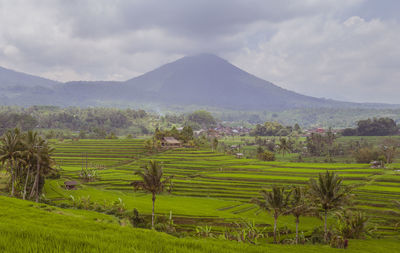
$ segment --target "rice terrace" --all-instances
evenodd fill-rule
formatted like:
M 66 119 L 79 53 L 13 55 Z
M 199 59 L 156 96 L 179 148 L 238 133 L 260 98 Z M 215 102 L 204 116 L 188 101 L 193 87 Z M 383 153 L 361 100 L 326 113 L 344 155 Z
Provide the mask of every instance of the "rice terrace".
M 0 252 L 137 253 L 319 253 L 338 252 L 361 253 L 400 253 L 400 84 L 400 1 L 386 0 L 288 0 L 216 1 L 104 0 L 56 1 L 0 0 Z

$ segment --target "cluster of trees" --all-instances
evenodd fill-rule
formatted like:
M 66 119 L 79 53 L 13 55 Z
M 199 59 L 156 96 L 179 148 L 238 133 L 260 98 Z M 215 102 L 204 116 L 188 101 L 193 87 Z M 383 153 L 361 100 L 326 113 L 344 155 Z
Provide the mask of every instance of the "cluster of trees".
M 277 122 L 266 122 L 263 124 L 257 124 L 255 128 L 250 134 L 252 136 L 286 136 L 290 135 L 293 131 L 300 132 L 301 132 L 301 127 L 297 124 L 296 123 L 294 127 L 290 126 L 284 126 L 281 124 Z
M 161 116 L 160 119 L 160 123 L 164 124 L 167 127 L 171 127 L 174 125 L 182 125 L 191 126 L 192 129 L 197 130 L 202 129 L 200 128 L 206 129 L 211 128 L 216 126 L 217 122 L 217 121 L 210 112 L 202 110 L 198 110 L 191 113 L 185 114 L 166 114 L 165 116 Z
M 35 118 L 30 115 L 26 113 L 19 113 L 11 112 L 3 111 L 5 112 L 0 112 L 0 135 L 3 135 L 7 130 L 12 129 L 17 127 L 24 131 L 30 130 L 34 128 L 38 125 L 38 121 Z
M 42 138 L 35 132 L 30 131 L 26 132 L 22 132 L 18 129 L 10 130 L 1 137 L 0 142 L 0 161 L 2 165 L 10 175 L 9 189 L 12 196 L 22 197 L 24 199 L 35 199 L 38 203 L 45 181 L 45 177 L 55 173 L 55 169 L 52 168 L 54 162 L 51 156 L 53 150 L 43 138 Z
M 161 130 L 157 128 L 155 131 L 154 135 L 154 139 L 158 140 L 162 140 L 165 137 L 174 137 L 175 139 L 183 141 L 185 143 L 190 142 L 188 141 L 193 140 L 194 136 L 193 135 L 193 129 L 190 127 L 192 126 L 184 126 L 181 131 L 180 131 L 176 129 L 178 128 L 174 127 L 169 130 Z
M 386 136 L 395 135 L 399 133 L 399 128 L 394 120 L 390 118 L 384 117 L 386 118 L 376 118 L 364 120 L 357 121 L 357 128 L 347 128 L 342 131 L 342 136 Z
M 351 145 L 351 149 L 356 162 L 361 163 L 369 163 L 373 161 L 378 161 L 383 164 L 388 163 L 392 163 L 396 155 L 397 150 L 400 146 L 400 141 L 392 138 L 386 138 L 378 146 L 374 146 L 367 142 L 357 142 Z
M 311 133 L 311 135 L 306 138 L 306 146 L 308 154 L 314 156 L 326 156 L 324 155 L 333 156 L 338 155 L 342 149 L 339 145 L 336 145 L 335 141 L 337 137 L 333 132 L 329 130 L 329 131 L 324 134 L 315 133 Z
M 294 125 L 297 123 L 303 128 L 311 128 L 317 125 L 326 128 L 333 126 L 336 128 L 342 128 L 353 127 L 355 122 L 361 119 L 364 119 L 376 117 L 381 117 L 381 115 L 386 115 L 386 116 L 394 119 L 395 121 L 400 122 L 400 109 L 384 109 L 340 108 L 299 108 L 297 109 L 286 110 L 277 112 L 271 111 L 252 111 L 254 112 L 244 111 L 218 110 L 217 112 L 213 112 L 213 115 L 222 121 L 239 122 L 247 122 L 250 124 L 260 124 L 266 121 L 277 121 L 284 125 Z
M 214 127 L 216 124 L 217 123 L 215 118 L 212 116 L 210 112 L 202 110 L 197 110 L 199 111 L 196 111 L 187 115 L 188 124 L 190 124 L 196 129 L 203 128 L 207 129 L 208 128 Z
M 62 108 L 51 106 L 35 106 L 27 108 L 0 107 L 0 135 L 6 131 L 13 128 L 18 127 L 25 131 L 35 129 L 42 129 L 80 131 L 81 134 L 87 138 L 103 138 L 112 132 L 124 129 L 136 127 L 138 132 L 148 134 L 148 122 L 143 121 L 150 116 L 145 111 L 141 110 L 102 108 Z M 57 138 L 57 131 L 47 131 L 48 138 Z
M 253 199 L 252 202 L 257 204 L 263 210 L 270 211 L 274 219 L 274 242 L 277 243 L 277 226 L 278 218 L 282 215 L 293 215 L 296 223 L 296 233 L 295 242 L 299 243 L 299 227 L 300 217 L 306 215 L 317 215 L 322 214 L 324 222 L 324 239 L 325 243 L 336 243 L 331 246 L 340 247 L 346 247 L 347 239 L 354 238 L 359 238 L 367 229 L 366 224 L 368 220 L 363 214 L 357 213 L 355 219 L 359 218 L 364 222 L 360 222 L 355 226 L 347 226 L 351 223 L 353 225 L 354 217 L 347 212 L 341 214 L 341 225 L 335 232 L 328 229 L 327 220 L 329 212 L 333 210 L 343 208 L 351 200 L 351 189 L 343 185 L 342 180 L 333 172 L 327 172 L 324 174 L 320 174 L 318 180 L 310 179 L 309 183 L 307 188 L 303 187 L 295 186 L 290 189 L 285 189 L 284 187 L 274 186 L 271 191 L 262 190 L 260 193 L 262 197 Z M 341 228 L 346 227 L 346 229 Z
M 169 130 L 161 130 L 157 128 L 156 129 L 152 138 L 145 141 L 145 148 L 149 153 L 156 152 L 160 150 L 161 150 L 162 146 L 161 144 L 164 137 L 173 137 L 178 140 L 182 142 L 185 145 L 190 147 L 194 147 L 198 146 L 204 142 L 205 141 L 194 137 L 193 129 L 191 128 L 192 127 L 187 125 L 182 128 L 182 130 L 178 130 L 176 127 L 173 127 Z

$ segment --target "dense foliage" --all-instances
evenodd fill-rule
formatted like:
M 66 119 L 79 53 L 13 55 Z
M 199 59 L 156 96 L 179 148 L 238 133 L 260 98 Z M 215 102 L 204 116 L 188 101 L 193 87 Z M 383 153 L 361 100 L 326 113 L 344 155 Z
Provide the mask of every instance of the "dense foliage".
M 35 106 L 28 108 L 24 108 L 4 107 L 0 108 L 0 135 L 11 128 L 19 127 L 23 130 L 41 129 L 54 130 L 45 132 L 48 138 L 63 137 L 67 132 L 58 132 L 55 130 L 66 130 L 78 132 L 81 138 L 105 138 L 109 133 L 124 129 L 131 129 L 138 134 L 148 133 L 149 123 L 142 121 L 149 116 L 144 110 L 100 108 L 63 108 L 48 106 Z
M 387 136 L 394 135 L 399 133 L 399 128 L 394 120 L 390 118 L 372 118 L 374 119 L 361 120 L 357 122 L 357 128 L 354 129 L 350 128 L 344 129 L 342 133 L 345 136 Z
M 195 123 L 203 127 L 208 128 L 213 126 L 216 124 L 216 120 L 215 119 L 211 114 L 210 112 L 202 110 L 199 110 L 189 114 L 187 117 L 188 121 L 194 122 Z
M 255 128 L 250 134 L 253 136 L 286 136 L 290 134 L 293 130 L 294 129 L 290 126 L 284 126 L 281 124 L 277 122 L 266 122 L 262 125 L 258 123 Z

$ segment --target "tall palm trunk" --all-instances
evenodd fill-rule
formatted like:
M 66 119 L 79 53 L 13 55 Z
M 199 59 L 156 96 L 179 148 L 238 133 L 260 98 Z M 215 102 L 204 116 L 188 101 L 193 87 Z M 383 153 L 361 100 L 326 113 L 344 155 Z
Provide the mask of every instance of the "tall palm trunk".
M 296 216 L 296 237 L 295 241 L 296 239 L 296 244 L 298 244 L 298 230 L 299 220 L 299 216 Z
M 35 196 L 35 193 L 37 197 L 38 196 L 39 184 L 40 174 L 40 170 L 39 161 L 37 165 L 37 170 L 34 183 L 32 187 L 31 193 L 30 194 L 30 198 L 34 198 L 32 197 Z
M 14 163 L 15 162 L 11 161 L 11 167 L 10 165 L 12 175 L 11 176 L 11 185 L 12 183 L 11 190 L 11 196 L 14 196 L 15 190 L 15 174 Z
M 277 244 L 277 222 L 278 216 L 275 212 L 274 217 L 274 233 L 273 231 L 274 235 L 274 243 Z
M 40 172 L 40 163 L 38 159 L 37 166 L 37 177 L 36 192 L 36 202 L 39 202 L 39 188 Z
M 325 209 L 324 212 L 324 239 L 326 243 L 328 239 L 327 236 L 328 236 L 327 229 L 327 209 Z
M 156 197 L 155 193 L 152 193 L 152 204 L 153 202 L 152 209 L 152 229 L 154 229 L 154 225 L 155 211 L 155 203 Z
M 29 177 L 30 173 L 30 166 L 28 166 L 28 170 L 27 172 L 26 179 L 24 187 L 23 197 L 24 201 L 26 199 L 27 187 Z

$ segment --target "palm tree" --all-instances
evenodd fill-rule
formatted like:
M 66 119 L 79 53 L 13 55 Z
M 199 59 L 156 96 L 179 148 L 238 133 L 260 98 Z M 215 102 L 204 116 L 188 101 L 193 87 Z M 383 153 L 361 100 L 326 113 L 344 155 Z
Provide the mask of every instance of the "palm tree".
M 261 194 L 262 200 L 257 199 L 253 199 L 252 202 L 257 204 L 261 209 L 268 211 L 273 211 L 274 225 L 274 243 L 277 243 L 277 238 L 276 234 L 277 226 L 277 221 L 279 216 L 287 212 L 287 209 L 290 199 L 291 192 L 285 191 L 285 188 L 283 187 L 274 186 L 271 191 L 262 190 L 260 193 Z
M 326 171 L 326 174 L 319 174 L 318 182 L 314 179 L 310 179 L 309 185 L 310 187 L 310 193 L 318 205 L 320 206 L 324 213 L 324 232 L 325 242 L 328 238 L 327 227 L 327 215 L 328 211 L 333 209 L 342 207 L 347 201 L 349 197 L 350 188 L 343 186 L 342 179 L 333 172 Z
M 16 128 L 16 129 L 8 131 L 1 139 L 0 154 L 0 160 L 3 166 L 7 165 L 8 170 L 11 175 L 11 196 L 14 196 L 15 192 L 15 185 L 17 170 L 17 166 L 20 160 L 21 143 L 20 142 L 20 130 Z
M 313 211 L 313 207 L 307 201 L 305 188 L 298 186 L 294 186 L 292 190 L 292 196 L 288 213 L 292 214 L 295 218 L 296 226 L 296 244 L 298 244 L 298 225 L 299 227 L 300 216 L 309 214 Z
M 23 155 L 26 162 L 26 170 L 27 168 L 23 194 L 23 199 L 26 199 L 27 190 L 29 179 L 31 175 L 32 171 L 30 170 L 33 168 L 34 164 L 38 164 L 34 161 L 39 161 L 41 160 L 40 153 L 38 147 L 39 147 L 43 144 L 41 139 L 36 132 L 29 131 L 24 137 L 22 140 L 22 142 L 24 146 L 24 150 Z
M 280 143 L 278 144 L 278 148 L 279 152 L 281 152 L 284 157 L 285 153 L 289 153 L 291 152 L 290 145 L 289 141 L 285 138 L 280 138 Z
M 165 189 L 167 185 L 171 186 L 171 177 L 163 177 L 163 169 L 160 163 L 154 160 L 152 160 L 142 167 L 142 171 L 134 172 L 142 179 L 139 181 L 135 181 L 131 184 L 134 186 L 135 190 L 142 189 L 152 194 L 152 229 L 154 229 L 155 206 L 156 194 L 162 193 Z M 169 191 L 172 190 L 170 186 Z
M 36 171 L 34 170 L 31 172 L 35 175 L 34 180 L 29 197 L 29 198 L 33 198 L 35 195 L 35 201 L 38 202 L 41 190 L 44 185 L 44 177 L 54 170 L 51 166 L 54 164 L 54 160 L 50 157 L 54 150 L 47 142 L 35 133 L 28 133 L 25 141 L 26 149 L 25 154 L 31 158 L 28 163 L 31 168 L 36 164 Z

